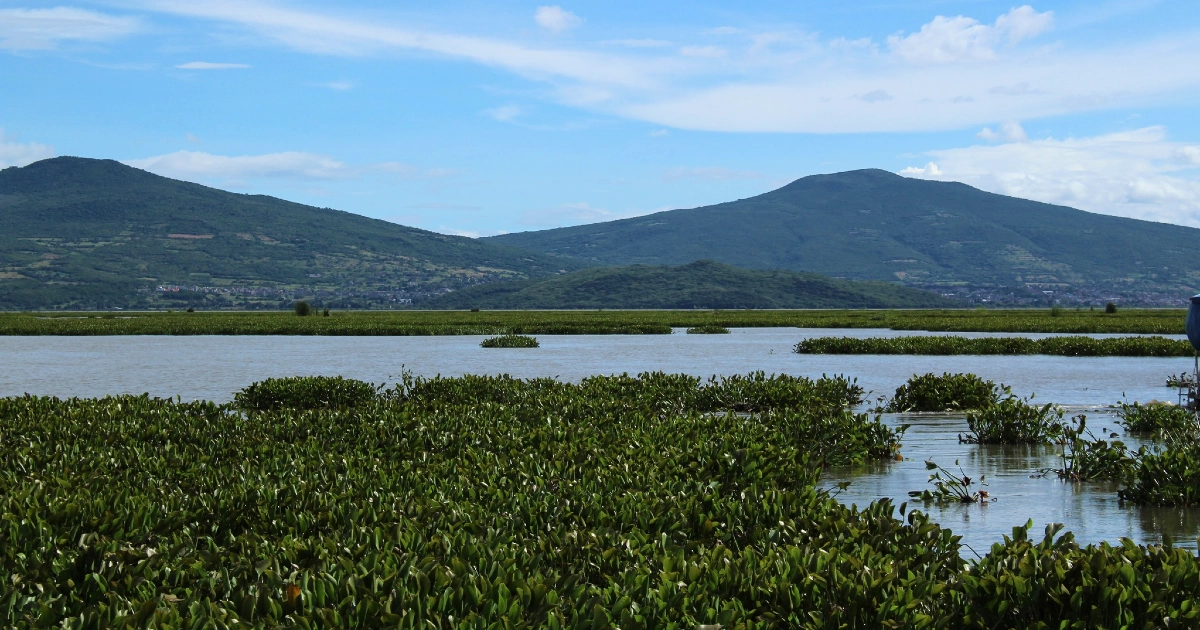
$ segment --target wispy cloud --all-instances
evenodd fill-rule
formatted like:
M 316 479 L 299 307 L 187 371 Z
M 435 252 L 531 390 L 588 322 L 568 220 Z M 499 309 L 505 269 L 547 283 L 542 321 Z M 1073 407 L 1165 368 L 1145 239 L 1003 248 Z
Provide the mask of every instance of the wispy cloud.
M 606 209 L 595 207 L 585 202 L 571 202 L 552 207 L 524 211 L 519 218 L 519 223 L 527 227 L 539 229 L 594 223 L 645 215 L 659 210 L 641 210 L 611 211 Z
M 193 61 L 174 66 L 179 69 L 194 70 L 214 70 L 243 69 L 250 68 L 250 65 L 241 63 L 223 63 L 215 62 Z
M 390 51 L 415 50 L 498 68 L 551 87 L 541 93 L 564 105 L 675 128 L 719 131 L 840 133 L 847 132 L 904 132 L 958 129 L 1004 120 L 1020 120 L 1103 109 L 1171 102 L 1200 93 L 1200 49 L 1194 45 L 1196 33 L 1081 49 L 1045 39 L 1052 30 L 1054 15 L 1025 5 L 988 20 L 965 16 L 936 16 L 910 34 L 898 33 L 883 43 L 801 33 L 750 33 L 747 47 L 715 46 L 702 41 L 658 46 L 658 40 L 611 40 L 592 46 L 543 43 L 538 46 L 496 38 L 435 32 L 379 21 L 355 20 L 330 12 L 309 11 L 251 0 L 142 0 L 149 9 L 247 28 L 269 41 L 309 53 L 348 56 L 379 55 Z M 656 43 L 639 47 L 633 41 Z
M 484 110 L 484 114 L 498 121 L 505 122 L 510 122 L 517 118 L 523 111 L 520 106 L 510 104 L 490 109 Z
M 137 18 L 113 15 L 69 7 L 57 7 L 48 9 L 0 9 L 0 49 L 23 50 L 53 49 L 66 40 L 97 42 L 117 39 L 139 30 L 140 22 Z
M 320 86 L 337 91 L 348 91 L 354 88 L 355 84 L 350 81 L 333 81 L 331 82 L 324 83 Z
M 17 142 L 15 138 L 6 135 L 3 129 L 0 129 L 0 168 L 6 168 L 12 166 L 23 166 L 44 159 L 54 157 L 56 154 L 53 146 L 33 142 L 25 143 Z
M 562 7 L 555 5 L 553 6 L 540 6 L 535 12 L 534 19 L 538 25 L 552 32 L 559 33 L 580 26 L 583 22 L 582 18 L 571 12 L 563 9 Z
M 992 192 L 1074 207 L 1094 212 L 1200 227 L 1200 145 L 1169 141 L 1164 127 L 1148 127 L 1134 130 L 1091 137 L 1060 139 L 1013 139 L 999 145 L 962 147 L 929 152 L 930 162 L 924 166 L 906 168 L 899 174 L 921 178 L 963 182 Z
M 249 179 L 335 180 L 354 179 L 370 173 L 388 174 L 404 181 L 440 179 L 454 175 L 454 170 L 439 168 L 421 168 L 397 162 L 385 162 L 358 167 L 350 166 L 329 156 L 303 152 L 282 152 L 258 155 L 230 156 L 193 151 L 178 151 L 173 153 L 140 159 L 124 160 L 126 164 L 168 177 L 203 183 L 222 180 L 243 183 Z
M 658 48 L 671 46 L 672 42 L 666 40 L 646 38 L 640 39 L 626 39 L 608 40 L 601 42 L 602 45 L 611 46 L 618 46 L 632 48 Z

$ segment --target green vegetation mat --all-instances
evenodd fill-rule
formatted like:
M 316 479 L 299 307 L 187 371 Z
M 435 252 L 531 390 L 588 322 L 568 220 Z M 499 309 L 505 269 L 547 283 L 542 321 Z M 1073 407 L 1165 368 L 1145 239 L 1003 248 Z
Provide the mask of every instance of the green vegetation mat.
M 938 331 L 1183 334 L 1186 311 L 1179 309 L 1125 309 L 1113 314 L 1091 311 L 1054 311 L 1043 310 L 755 310 L 603 311 L 332 311 L 330 317 L 298 317 L 292 312 L 256 312 L 0 313 L 0 335 L 119 335 L 130 334 L 205 335 L 255 334 L 260 335 L 424 335 L 575 334 L 667 334 L 671 329 L 707 326 L 735 327 L 873 328 Z
M 955 336 L 914 336 L 914 337 L 874 338 L 830 337 L 806 339 L 795 346 L 794 351 L 803 354 L 954 355 L 1024 355 L 1097 356 L 1191 357 L 1195 351 L 1189 341 L 1154 337 L 1096 338 L 1077 336 L 1036 339 L 1011 337 L 1005 338 L 967 338 Z
M 275 379 L 238 398 L 246 408 L 126 396 L 91 400 L 21 397 L 0 400 L 0 624 L 15 627 L 215 627 L 693 628 L 706 623 L 728 628 L 972 628 L 1151 627 L 1168 618 L 1183 628 L 1199 622 L 1200 563 L 1187 550 L 1129 544 L 1082 547 L 1052 526 L 1039 543 L 1021 526 L 978 561 L 963 560 L 957 537 L 920 514 L 881 500 L 862 509 L 843 506 L 816 487 L 822 465 L 894 457 L 899 436 L 875 420 L 846 410 L 863 392 L 846 378 L 806 379 L 755 374 L 705 382 L 680 374 L 589 378 L 578 384 L 493 377 L 411 379 L 389 392 L 342 380 Z

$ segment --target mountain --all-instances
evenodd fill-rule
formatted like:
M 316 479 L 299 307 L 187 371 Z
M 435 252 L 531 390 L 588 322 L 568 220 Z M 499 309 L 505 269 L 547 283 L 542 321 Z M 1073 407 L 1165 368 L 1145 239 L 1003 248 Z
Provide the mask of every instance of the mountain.
M 707 308 L 735 309 L 812 308 L 900 308 L 953 307 L 961 304 L 932 293 L 899 286 L 893 283 L 838 280 L 816 274 L 774 270 L 747 270 L 711 261 L 698 261 L 682 266 L 651 266 L 641 265 L 588 269 L 544 279 L 481 285 L 437 297 L 423 304 L 423 308 L 546 309 L 674 309 Z
M 699 259 L 710 259 L 745 268 L 809 271 L 838 277 L 898 281 L 911 286 L 936 287 L 962 293 L 997 291 L 1009 286 L 1040 297 L 1043 291 L 1080 296 L 1113 294 L 1177 300 L 1200 290 L 1200 229 L 1103 215 L 985 192 L 963 184 L 912 179 L 875 169 L 805 177 L 776 190 L 746 199 L 698 208 L 666 211 L 629 219 L 580 226 L 489 237 L 486 241 L 608 265 L 650 264 L 675 265 Z
M 386 306 L 484 282 L 532 278 L 578 269 L 589 264 L 461 237 L 442 235 L 326 208 L 313 207 L 265 196 L 237 194 L 158 176 L 111 160 L 59 157 L 0 172 L 0 309 L 142 307 L 165 306 L 242 307 L 288 307 L 296 297 L 311 297 L 334 306 Z

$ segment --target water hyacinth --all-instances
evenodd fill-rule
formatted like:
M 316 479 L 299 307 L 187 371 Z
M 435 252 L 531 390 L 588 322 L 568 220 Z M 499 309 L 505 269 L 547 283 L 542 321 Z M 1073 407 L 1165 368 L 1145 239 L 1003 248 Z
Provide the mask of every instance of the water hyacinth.
M 973 374 L 954 374 L 946 373 L 939 375 L 930 373 L 923 375 L 915 375 L 897 389 L 885 407 L 886 412 L 937 412 L 984 408 L 998 401 L 1001 393 L 1010 393 L 1007 388 L 998 387 L 995 383 Z
M 1082 546 L 1053 529 L 1037 544 L 1021 528 L 977 562 L 962 558 L 958 538 L 923 514 L 883 499 L 861 508 L 844 506 L 816 488 L 823 465 L 892 457 L 898 435 L 847 406 L 863 392 L 842 376 L 813 379 L 760 375 L 708 379 L 655 373 L 587 379 L 580 383 L 504 377 L 404 378 L 400 385 L 354 407 L 314 408 L 305 397 L 278 397 L 278 404 L 249 414 L 233 405 L 186 403 L 140 396 L 63 400 L 29 396 L 0 399 L 0 619 L 9 627 L 450 627 L 643 628 L 717 626 L 725 628 L 1007 628 L 1162 624 L 1197 625 L 1200 568 L 1193 553 L 1164 547 Z M 253 389 L 292 391 L 288 382 Z
M 484 339 L 479 345 L 484 348 L 538 348 L 540 344 L 535 338 L 523 335 L 509 334 Z
M 1064 411 L 1049 403 L 1041 406 L 1033 405 L 1012 395 L 980 409 L 967 412 L 968 434 L 959 436 L 960 441 L 967 443 L 988 444 L 1046 444 L 1061 440 L 1067 430 L 1063 419 Z
M 1108 356 L 1191 357 L 1194 351 L 1190 343 L 1184 340 L 1174 340 L 1161 337 L 1130 337 L 1098 339 L 1084 336 L 1050 337 L 1035 339 L 1016 337 L 984 337 L 937 336 L 913 336 L 881 338 L 828 337 L 806 339 L 795 346 L 793 351 L 803 354 L 867 354 L 890 355 L 1019 355 Z

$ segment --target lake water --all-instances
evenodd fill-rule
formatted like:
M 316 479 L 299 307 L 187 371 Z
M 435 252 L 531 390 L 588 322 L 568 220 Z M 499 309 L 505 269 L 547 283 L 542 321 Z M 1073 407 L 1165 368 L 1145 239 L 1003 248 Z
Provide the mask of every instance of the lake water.
M 866 329 L 735 328 L 730 335 L 539 336 L 539 349 L 480 349 L 481 336 L 406 337 L 222 336 L 0 337 L 0 396 L 30 394 L 90 397 L 127 392 L 227 402 L 243 386 L 270 377 L 297 375 L 340 375 L 376 383 L 394 383 L 405 369 L 417 375 L 508 374 L 519 377 L 555 377 L 573 382 L 590 375 L 659 371 L 707 376 L 762 371 L 816 377 L 826 373 L 853 376 L 874 396 L 888 395 L 915 373 L 970 372 L 1011 387 L 1016 394 L 1062 405 L 1071 413 L 1087 413 L 1090 427 L 1118 430 L 1110 406 L 1120 401 L 1176 400 L 1176 391 L 1163 386 L 1166 376 L 1191 370 L 1191 359 L 1106 357 L 797 355 L 790 350 L 800 339 L 824 336 L 905 336 L 931 333 Z M 924 508 L 982 554 L 1013 527 L 1033 518 L 1038 539 L 1046 522 L 1063 522 L 1082 543 L 1130 537 L 1139 542 L 1161 542 L 1164 537 L 1194 549 L 1200 530 L 1200 511 L 1119 506 L 1114 486 L 1096 483 L 1076 484 L 1029 476 L 1059 461 L 1056 447 L 1020 448 L 958 444 L 957 434 L 967 431 L 963 415 L 923 414 L 885 417 L 887 422 L 912 424 L 904 440 L 904 461 L 851 470 L 829 470 L 826 483 L 852 482 L 839 499 L 861 505 L 884 496 L 904 502 L 909 491 L 928 488 L 925 458 L 952 469 L 956 458 L 969 477 L 986 476 L 995 503 Z M 956 333 L 966 336 L 1051 336 Z

